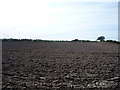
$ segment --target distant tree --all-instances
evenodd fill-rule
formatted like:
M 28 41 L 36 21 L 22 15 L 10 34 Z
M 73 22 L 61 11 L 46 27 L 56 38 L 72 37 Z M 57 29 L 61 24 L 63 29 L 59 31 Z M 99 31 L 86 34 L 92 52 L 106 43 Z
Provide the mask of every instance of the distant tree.
M 96 40 L 105 41 L 105 37 L 103 36 L 101 36 L 97 38 L 98 39 Z
M 80 41 L 77 39 L 73 39 L 75 40 L 71 40 L 74 41 Z

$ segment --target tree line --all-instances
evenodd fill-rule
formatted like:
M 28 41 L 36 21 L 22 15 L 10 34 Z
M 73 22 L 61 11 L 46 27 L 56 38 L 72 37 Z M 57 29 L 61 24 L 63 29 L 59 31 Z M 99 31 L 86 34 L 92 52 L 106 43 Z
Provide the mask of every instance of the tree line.
M 26 43 L 26 41 L 39 42 L 99 42 L 97 41 L 103 42 L 109 42 L 116 43 L 120 43 L 120 42 L 113 40 L 107 40 L 105 41 L 105 36 L 104 38 L 102 37 L 98 37 L 96 41 L 84 40 L 75 39 L 70 41 L 64 40 L 48 40 L 34 39 L 35 40 L 31 39 L 12 39 L 14 38 L 7 39 L 5 38 L 1 40 L 4 41 L 25 41 Z

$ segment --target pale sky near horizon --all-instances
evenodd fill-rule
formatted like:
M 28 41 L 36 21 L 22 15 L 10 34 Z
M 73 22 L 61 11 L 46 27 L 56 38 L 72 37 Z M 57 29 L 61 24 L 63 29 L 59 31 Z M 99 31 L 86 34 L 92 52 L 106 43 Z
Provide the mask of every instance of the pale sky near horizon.
M 20 38 L 18 39 L 24 38 L 33 39 L 54 40 L 71 40 L 75 39 L 90 40 L 96 40 L 98 36 L 102 36 L 101 35 L 105 36 L 107 40 L 118 40 L 118 0 L 84 0 L 84 2 L 81 0 L 0 0 L 0 38 Z

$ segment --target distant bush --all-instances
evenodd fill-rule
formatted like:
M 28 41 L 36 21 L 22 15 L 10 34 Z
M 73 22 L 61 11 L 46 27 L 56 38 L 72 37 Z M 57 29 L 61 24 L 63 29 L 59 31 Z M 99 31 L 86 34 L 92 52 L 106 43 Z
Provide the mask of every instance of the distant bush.
M 75 42 L 77 41 L 78 42 L 92 42 L 89 40 L 81 40 L 75 39 L 71 41 Z
M 81 40 L 81 42 L 92 42 L 89 40 Z
M 119 44 L 120 42 L 113 40 L 106 40 L 106 42 L 117 43 Z
M 106 42 L 118 42 L 116 41 L 110 40 L 106 40 Z
M 73 39 L 75 40 L 71 40 L 74 41 L 80 41 L 77 39 Z

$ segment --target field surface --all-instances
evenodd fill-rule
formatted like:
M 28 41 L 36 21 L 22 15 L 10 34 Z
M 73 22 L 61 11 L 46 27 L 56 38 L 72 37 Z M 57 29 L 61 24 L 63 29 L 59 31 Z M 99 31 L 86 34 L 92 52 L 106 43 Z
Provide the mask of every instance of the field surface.
M 3 45 L 2 57 L 3 55 L 2 64 L 3 72 L 2 70 L 3 78 L 2 76 L 3 84 L 3 89 L 6 90 L 7 88 L 11 88 L 11 90 L 18 88 L 24 89 L 43 90 L 67 90 L 65 89 L 72 90 L 78 90 L 81 88 L 115 88 L 115 90 L 117 90 L 118 86 L 119 81 L 120 82 L 119 78 L 118 69 L 119 64 L 118 61 L 119 54 L 118 53 L 118 44 L 103 42 L 33 42 L 15 41 L 17 42 L 9 41 L 5 41 L 1 44 Z

